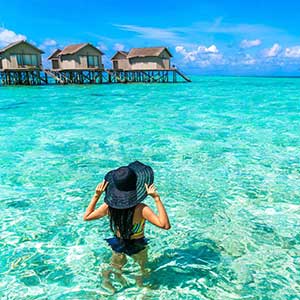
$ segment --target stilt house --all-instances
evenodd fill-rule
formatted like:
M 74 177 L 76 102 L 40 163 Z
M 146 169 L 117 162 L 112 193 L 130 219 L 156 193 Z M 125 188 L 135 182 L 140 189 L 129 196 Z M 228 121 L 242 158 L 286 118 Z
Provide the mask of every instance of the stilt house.
M 22 40 L 10 44 L 4 48 L 0 49 L 0 70 L 5 71 L 20 71 L 25 70 L 23 71 L 34 70 L 42 70 L 42 60 L 41 56 L 44 52 L 33 45 L 24 40 Z
M 113 70 L 122 70 L 126 71 L 133 70 L 170 70 L 170 60 L 172 56 L 168 48 L 164 47 L 149 47 L 147 48 L 132 48 L 128 53 L 124 51 L 118 51 L 111 59 L 113 66 Z
M 102 61 L 102 57 L 103 53 L 96 47 L 89 43 L 83 43 L 79 44 L 74 44 L 66 46 L 63 50 L 58 49 L 47 59 L 52 61 L 52 71 L 59 71 L 72 70 L 76 71 L 83 70 L 103 70 L 104 68 Z

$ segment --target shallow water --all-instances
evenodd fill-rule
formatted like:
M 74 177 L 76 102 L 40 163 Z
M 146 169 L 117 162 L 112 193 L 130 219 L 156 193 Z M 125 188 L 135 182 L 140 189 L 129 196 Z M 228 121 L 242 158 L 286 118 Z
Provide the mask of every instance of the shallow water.
M 0 299 L 102 299 L 112 294 L 102 285 L 102 271 L 109 266 L 111 251 L 103 239 L 110 236 L 107 219 L 83 223 L 82 217 L 97 184 L 109 170 L 137 159 L 152 166 L 155 172 L 155 182 L 168 211 L 172 226 L 171 231 L 164 231 L 146 224 L 146 236 L 151 239 L 148 252 L 150 276 L 144 280 L 144 287 L 137 287 L 134 275 L 140 270 L 130 258 L 122 273 L 129 284 L 123 287 L 112 275 L 111 281 L 117 291 L 110 299 L 207 299 L 222 300 L 236 299 L 267 300 L 300 299 L 300 88 L 300 79 L 194 77 L 192 84 L 159 84 L 22 87 L 0 87 L 0 209 L 1 213 L 0 266 Z M 149 197 L 145 202 L 154 208 L 154 204 Z

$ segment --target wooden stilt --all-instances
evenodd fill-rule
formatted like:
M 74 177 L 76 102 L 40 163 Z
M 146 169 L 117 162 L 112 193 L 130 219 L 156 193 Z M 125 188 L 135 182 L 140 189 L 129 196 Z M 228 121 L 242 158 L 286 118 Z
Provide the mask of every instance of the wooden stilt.
M 54 79 L 55 83 L 62 84 L 60 83 L 67 84 L 73 83 L 78 84 L 91 84 L 114 83 L 167 83 L 171 82 L 176 83 L 180 80 L 190 82 L 190 79 L 177 69 L 163 70 L 108 70 L 104 71 L 100 70 L 43 70 L 41 74 L 39 70 L 32 70 L 0 70 L 0 84 L 5 85 L 33 85 L 48 84 L 49 82 L 48 77 L 50 76 Z

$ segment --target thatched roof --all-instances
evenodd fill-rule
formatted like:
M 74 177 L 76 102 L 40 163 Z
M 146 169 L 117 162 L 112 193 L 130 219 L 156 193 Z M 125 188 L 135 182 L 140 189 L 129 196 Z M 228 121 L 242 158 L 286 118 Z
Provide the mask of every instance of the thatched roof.
M 54 59 L 58 59 L 58 57 L 62 50 L 60 49 L 56 49 L 48 58 L 48 60 Z
M 98 51 L 100 55 L 101 55 L 105 54 L 102 52 L 97 48 L 91 44 L 89 43 L 83 43 L 79 44 L 74 44 L 66 46 L 60 53 L 59 56 L 64 55 L 71 55 L 76 53 L 80 50 L 87 46 L 93 47 L 94 49 Z
M 0 53 L 3 53 L 8 50 L 20 44 L 25 44 L 40 52 L 41 54 L 45 52 L 39 49 L 35 46 L 25 40 L 21 40 L 19 41 L 18 41 L 11 43 L 5 47 L 1 49 L 0 48 Z
M 122 55 L 126 57 L 127 57 L 127 56 L 129 52 L 125 51 L 117 51 L 113 57 L 110 59 L 112 60 L 116 59 L 117 55 L 121 54 Z
M 127 58 L 142 57 L 156 57 L 160 56 L 163 51 L 166 50 L 170 57 L 172 57 L 172 55 L 166 47 L 149 47 L 145 48 L 132 48 L 129 52 L 127 56 Z

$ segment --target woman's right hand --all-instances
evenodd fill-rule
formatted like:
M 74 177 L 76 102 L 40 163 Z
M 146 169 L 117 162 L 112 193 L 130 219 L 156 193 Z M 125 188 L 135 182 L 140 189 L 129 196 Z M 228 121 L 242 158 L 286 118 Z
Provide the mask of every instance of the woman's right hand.
M 145 187 L 148 195 L 149 195 L 154 198 L 159 197 L 159 195 L 154 184 L 148 185 L 145 182 Z
M 108 184 L 108 182 L 104 180 L 102 182 L 98 184 L 95 191 L 96 195 L 100 196 L 105 190 Z

